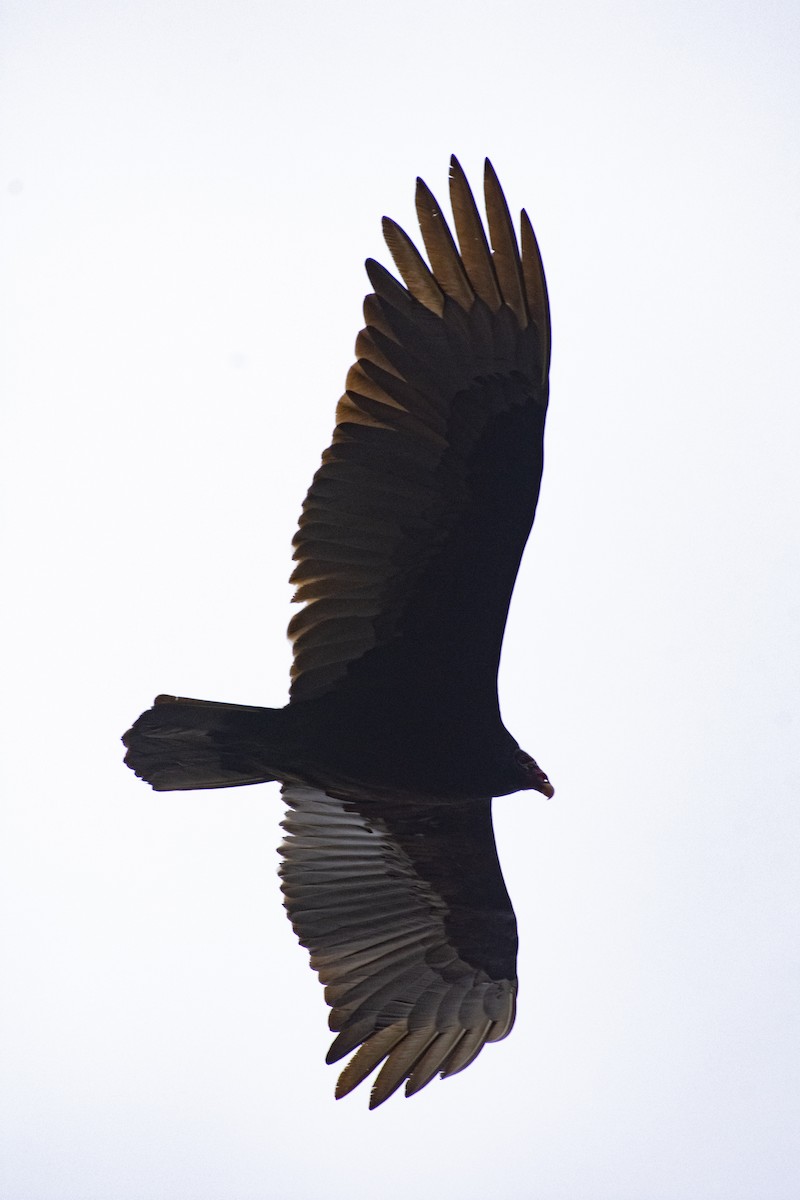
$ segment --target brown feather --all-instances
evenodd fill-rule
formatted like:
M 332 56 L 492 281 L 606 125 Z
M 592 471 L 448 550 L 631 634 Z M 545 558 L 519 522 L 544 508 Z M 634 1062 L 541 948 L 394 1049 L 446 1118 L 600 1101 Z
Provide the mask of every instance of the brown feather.
M 453 1051 L 444 1062 L 442 1068 L 442 1077 L 449 1077 L 463 1070 L 473 1062 L 485 1045 L 489 1033 L 491 1029 L 491 1022 L 487 1021 L 481 1025 L 467 1030 Z
M 369 1106 L 373 1110 L 391 1096 L 409 1075 L 415 1064 L 437 1035 L 428 1029 L 409 1034 L 393 1048 L 380 1072 L 372 1089 Z
M 405 1090 L 406 1097 L 410 1097 L 427 1085 L 442 1068 L 445 1061 L 455 1050 L 458 1044 L 465 1037 L 465 1031 L 461 1029 L 453 1029 L 439 1034 L 430 1044 L 424 1053 L 418 1060 L 409 1074 Z
M 505 304 L 513 311 L 520 328 L 525 329 L 529 319 L 526 300 L 525 287 L 517 241 L 507 204 L 492 164 L 487 157 L 485 161 L 484 185 L 486 209 L 493 255 L 493 263 Z
M 417 178 L 416 209 L 425 246 L 433 271 L 442 290 L 467 312 L 471 309 L 475 295 L 442 211 L 435 198 L 422 180 Z
M 484 228 L 468 183 L 458 160 L 452 155 L 450 174 L 450 192 L 455 224 L 461 256 L 466 272 L 475 291 L 493 313 L 501 307 L 503 299 L 493 265 Z
M 383 234 L 393 258 L 410 293 L 418 300 L 438 316 L 442 315 L 444 300 L 442 290 L 414 244 L 402 228 L 390 218 L 383 217 Z
M 546 382 L 549 371 L 551 352 L 551 326 L 548 293 L 541 256 L 534 232 L 526 211 L 523 208 L 521 216 L 522 265 L 528 302 L 528 307 L 539 336 L 541 364 L 541 380 Z
M 392 1050 L 405 1035 L 405 1030 L 402 1023 L 396 1023 L 376 1033 L 366 1041 L 341 1073 L 336 1086 L 335 1095 L 338 1100 L 346 1095 L 362 1082 Z

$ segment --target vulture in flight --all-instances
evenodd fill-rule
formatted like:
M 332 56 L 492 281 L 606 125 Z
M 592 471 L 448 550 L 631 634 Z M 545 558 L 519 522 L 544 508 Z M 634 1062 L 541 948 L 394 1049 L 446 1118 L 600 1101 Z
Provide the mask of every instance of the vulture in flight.
M 288 626 L 294 652 L 289 704 L 274 709 L 161 695 L 124 736 L 127 764 L 158 791 L 211 788 L 280 781 L 287 808 L 281 875 L 287 913 L 324 986 L 334 1038 L 327 1061 L 353 1056 L 338 1079 L 336 1097 L 346 1095 L 380 1065 L 369 1107 L 378 1106 L 404 1082 L 406 1096 L 471 1064 L 486 1043 L 504 1039 L 515 1021 L 517 926 L 498 860 L 491 817 L 492 798 L 528 788 L 552 797 L 548 776 L 502 725 L 496 675 L 510 599 L 540 491 L 550 355 L 549 309 L 543 266 L 531 224 L 522 211 L 520 243 L 492 164 L 485 162 L 486 229 L 458 160 L 451 159 L 450 184 L 455 239 L 435 197 L 418 179 L 415 205 L 428 262 L 400 226 L 384 217 L 384 236 L 403 283 L 372 259 L 365 264 L 371 287 L 330 446 L 306 496 L 294 541 L 296 600 L 303 604 Z

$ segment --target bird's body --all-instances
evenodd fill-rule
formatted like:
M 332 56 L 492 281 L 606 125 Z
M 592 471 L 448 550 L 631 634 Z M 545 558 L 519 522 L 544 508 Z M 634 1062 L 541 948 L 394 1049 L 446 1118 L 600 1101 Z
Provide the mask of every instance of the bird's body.
M 431 268 L 399 227 L 385 218 L 383 230 L 406 287 L 373 262 L 366 264 L 373 287 L 333 438 L 305 502 L 295 543 L 297 599 L 306 603 L 289 627 L 295 650 L 290 702 L 282 711 L 161 696 L 126 735 L 127 762 L 159 791 L 281 780 L 289 811 L 282 874 L 288 912 L 326 987 L 335 1039 L 329 1062 L 362 1047 L 341 1076 L 337 1094 L 345 1094 L 382 1061 L 371 1104 L 383 1101 L 404 1080 L 409 1095 L 438 1073 L 452 1074 L 512 1028 L 516 990 L 516 926 L 494 847 L 490 798 L 527 787 L 552 795 L 549 780 L 501 724 L 496 674 L 509 602 L 537 502 L 542 470 L 550 339 L 546 286 L 536 242 L 523 212 L 521 257 L 500 186 L 487 161 L 486 194 L 491 250 L 461 168 L 452 160 L 451 191 L 459 249 L 430 191 L 418 180 L 417 208 Z

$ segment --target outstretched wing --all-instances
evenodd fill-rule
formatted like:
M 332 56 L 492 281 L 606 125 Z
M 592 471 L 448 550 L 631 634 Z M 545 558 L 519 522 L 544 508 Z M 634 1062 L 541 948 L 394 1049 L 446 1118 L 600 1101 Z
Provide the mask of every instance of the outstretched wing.
M 530 223 L 523 211 L 521 256 L 502 190 L 487 159 L 485 189 L 490 245 L 464 174 L 453 158 L 450 182 L 458 249 L 437 202 L 421 180 L 417 185 L 417 210 L 430 267 L 397 224 L 384 218 L 384 235 L 406 287 L 371 259 L 366 266 L 375 292 L 364 301 L 366 326 L 356 341 L 357 362 L 350 370 L 332 441 L 305 501 L 295 544 L 295 600 L 307 602 L 288 627 L 294 646 L 292 700 L 310 699 L 331 690 L 357 664 L 367 694 L 372 680 L 394 676 L 394 695 L 428 695 L 432 679 L 446 681 L 447 693 L 434 702 L 458 700 L 470 712 L 486 708 L 496 717 L 496 675 L 508 607 L 520 559 L 533 519 L 540 486 L 550 347 L 549 311 L 543 267 Z M 393 657 L 385 663 L 379 653 L 389 646 Z
M 283 823 L 288 836 L 283 845 L 282 884 L 288 913 L 301 943 L 308 948 L 331 1009 L 330 1026 L 337 1034 L 326 1060 L 332 1063 L 357 1050 L 337 1081 L 336 1098 L 345 1095 L 383 1063 L 371 1094 L 370 1108 L 378 1106 L 406 1080 L 406 1095 L 413 1095 L 436 1075 L 453 1075 L 471 1063 L 486 1043 L 504 1038 L 514 1023 L 516 989 L 516 923 L 497 858 L 488 799 L 462 804 L 359 802 L 300 785 L 283 785 L 283 796 L 291 810 Z

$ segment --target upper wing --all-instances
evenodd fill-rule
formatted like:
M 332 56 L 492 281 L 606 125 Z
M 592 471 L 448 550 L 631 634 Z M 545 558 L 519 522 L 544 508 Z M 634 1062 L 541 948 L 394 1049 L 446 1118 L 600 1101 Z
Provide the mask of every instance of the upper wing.
M 338 1033 L 326 1060 L 333 1063 L 360 1047 L 339 1078 L 336 1097 L 344 1096 L 383 1061 L 371 1095 L 370 1108 L 382 1103 L 406 1080 L 406 1095 L 413 1095 L 439 1072 L 446 1077 L 471 1064 L 486 1042 L 504 1038 L 514 1023 L 516 989 L 516 922 L 497 859 L 488 800 L 461 805 L 360 803 L 300 785 L 283 785 L 283 795 L 291 809 L 283 824 L 289 836 L 283 844 L 282 884 L 289 915 L 301 943 L 308 948 L 331 1007 L 330 1028 Z
M 384 234 L 406 288 L 371 259 L 366 266 L 375 292 L 364 301 L 366 325 L 355 344 L 358 360 L 349 373 L 332 441 L 306 499 L 294 543 L 296 600 L 308 602 L 288 626 L 294 645 L 292 700 L 309 699 L 330 690 L 356 661 L 392 643 L 407 689 L 427 688 L 434 674 L 459 693 L 465 706 L 496 705 L 496 674 L 508 606 L 522 551 L 532 523 L 539 490 L 550 349 L 549 311 L 543 268 L 531 225 L 523 211 L 521 257 L 502 190 L 487 159 L 484 182 L 491 248 L 460 164 L 452 159 L 450 184 L 459 251 L 436 201 L 422 181 L 417 184 L 417 210 L 430 268 L 398 225 L 384 218 Z

